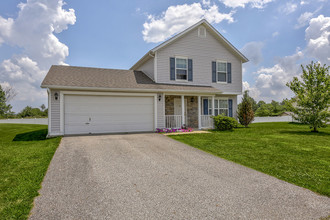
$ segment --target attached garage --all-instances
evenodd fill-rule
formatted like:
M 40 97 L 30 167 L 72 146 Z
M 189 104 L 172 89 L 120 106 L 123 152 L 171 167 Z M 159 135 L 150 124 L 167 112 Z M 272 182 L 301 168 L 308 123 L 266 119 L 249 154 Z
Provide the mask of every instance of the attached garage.
M 97 95 L 78 95 L 66 94 L 63 96 L 64 100 L 64 134 L 68 135 L 73 134 L 89 134 L 108 133 L 131 132 L 137 132 L 154 131 L 154 113 L 154 96 L 119 96 Z

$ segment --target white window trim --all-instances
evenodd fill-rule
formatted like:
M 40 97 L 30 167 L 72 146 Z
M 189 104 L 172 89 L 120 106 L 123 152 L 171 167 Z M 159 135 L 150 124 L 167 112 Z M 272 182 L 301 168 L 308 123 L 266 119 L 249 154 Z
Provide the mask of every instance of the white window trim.
M 218 116 L 219 114 L 219 110 L 227 110 L 227 115 L 225 116 L 229 116 L 229 109 L 228 98 L 220 97 L 215 97 L 215 100 L 219 101 L 218 102 L 218 106 L 216 109 L 215 103 L 213 103 L 215 111 L 217 108 L 218 112 Z M 220 108 L 219 106 L 219 102 L 220 100 L 224 100 L 227 101 L 227 108 Z
M 175 56 L 175 81 L 184 82 L 188 82 L 188 57 L 179 56 Z M 177 58 L 180 59 L 185 59 L 187 63 L 186 67 L 185 69 L 183 68 L 177 68 L 176 64 L 176 60 Z M 177 79 L 177 69 L 183 69 L 186 70 L 186 79 Z
M 211 110 L 212 113 L 212 106 L 210 104 L 211 102 L 214 106 L 214 110 L 218 109 L 218 114 L 220 109 L 225 110 L 227 110 L 227 115 L 225 116 L 229 116 L 229 111 L 228 98 L 222 97 L 214 97 L 214 101 L 215 102 L 215 100 L 218 100 L 218 107 L 219 105 L 219 100 L 223 100 L 227 101 L 227 108 L 221 108 L 217 107 L 216 109 L 215 104 L 214 102 L 213 104 L 212 102 L 212 98 L 203 98 L 202 100 L 202 112 L 203 114 L 201 115 L 204 115 L 204 102 L 203 100 L 208 100 L 208 115 L 212 115 L 213 114 L 209 114 Z
M 216 60 L 216 83 L 223 84 L 227 84 L 228 78 L 227 80 L 228 75 L 227 64 L 229 62 L 222 60 Z M 218 70 L 218 63 L 225 63 L 226 65 L 226 73 L 225 71 L 226 77 L 226 81 L 218 81 L 218 72 L 221 72 L 219 71 Z

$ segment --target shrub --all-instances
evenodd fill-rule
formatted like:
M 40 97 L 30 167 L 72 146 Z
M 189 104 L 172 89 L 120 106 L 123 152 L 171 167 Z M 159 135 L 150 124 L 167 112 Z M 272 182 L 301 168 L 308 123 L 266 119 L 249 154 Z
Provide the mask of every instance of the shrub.
M 214 126 L 216 130 L 231 130 L 238 127 L 238 122 L 234 118 L 225 116 L 223 115 L 217 115 L 219 116 L 214 116 L 212 117 L 214 121 Z

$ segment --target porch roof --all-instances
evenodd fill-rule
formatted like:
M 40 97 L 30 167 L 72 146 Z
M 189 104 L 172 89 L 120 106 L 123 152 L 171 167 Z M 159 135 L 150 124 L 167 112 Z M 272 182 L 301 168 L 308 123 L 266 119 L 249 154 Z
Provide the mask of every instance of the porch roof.
M 76 90 L 106 90 L 129 91 L 162 92 L 177 92 L 194 93 L 221 94 L 222 92 L 214 87 L 208 86 L 180 85 L 156 83 L 147 76 L 141 71 L 110 69 L 83 67 L 67 66 L 53 65 L 40 86 L 43 88 Z

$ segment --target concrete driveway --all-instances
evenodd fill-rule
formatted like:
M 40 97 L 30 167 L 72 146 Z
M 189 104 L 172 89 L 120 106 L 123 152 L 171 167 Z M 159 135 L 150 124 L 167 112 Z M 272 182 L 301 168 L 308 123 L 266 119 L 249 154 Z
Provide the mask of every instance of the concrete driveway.
M 183 144 L 159 134 L 129 134 L 127 135 L 117 135 L 64 137 L 51 163 L 40 192 L 40 196 L 35 199 L 35 203 L 30 218 L 35 219 L 319 219 L 330 214 L 330 198 L 318 195 L 310 191 L 242 166 L 211 155 Z

